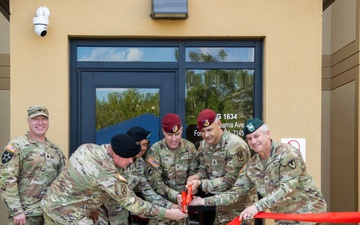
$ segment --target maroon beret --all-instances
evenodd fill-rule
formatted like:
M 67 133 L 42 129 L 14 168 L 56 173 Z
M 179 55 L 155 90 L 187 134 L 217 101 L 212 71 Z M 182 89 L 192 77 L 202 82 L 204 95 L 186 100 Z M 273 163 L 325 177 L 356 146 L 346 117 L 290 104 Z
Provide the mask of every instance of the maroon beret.
M 209 109 L 203 109 L 199 114 L 197 120 L 198 126 L 198 130 L 201 131 L 203 127 L 207 127 L 211 125 L 216 119 L 216 114 L 213 110 Z
M 162 127 L 165 132 L 174 133 L 176 133 L 181 127 L 181 121 L 180 117 L 176 114 L 172 113 L 169 113 L 165 115 L 162 121 Z

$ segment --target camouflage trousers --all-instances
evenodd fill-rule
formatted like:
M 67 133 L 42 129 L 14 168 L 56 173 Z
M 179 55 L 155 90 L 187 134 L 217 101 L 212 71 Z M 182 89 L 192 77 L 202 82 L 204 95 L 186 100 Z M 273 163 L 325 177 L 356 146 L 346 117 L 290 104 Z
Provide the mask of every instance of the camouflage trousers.
M 236 203 L 231 205 L 224 207 L 226 206 L 217 206 L 216 208 L 216 212 L 215 219 L 213 225 L 225 225 L 231 221 L 235 218 L 239 216 L 240 214 L 245 208 L 241 207 L 239 207 L 239 203 Z M 241 225 L 253 225 L 255 224 L 255 220 L 253 219 L 249 220 L 242 220 Z
M 99 216 L 98 220 L 95 225 L 109 225 L 107 224 L 116 225 L 129 225 L 128 221 L 129 215 L 129 211 L 124 208 L 120 206 L 107 206 L 107 208 L 106 208 L 103 206 L 98 209 Z
M 44 220 L 43 216 L 32 216 L 30 217 L 26 217 L 26 223 L 23 225 L 44 225 Z M 8 218 L 8 225 L 13 225 L 14 223 L 12 216 L 11 218 Z
M 248 192 L 246 196 L 242 197 L 240 201 L 235 203 L 228 206 L 216 206 L 216 213 L 215 218 L 214 225 L 225 225 L 231 221 L 236 217 L 239 216 L 242 211 L 247 207 L 252 205 L 258 200 L 257 193 L 256 189 L 254 188 Z M 244 225 L 252 225 L 256 224 L 254 219 L 250 220 L 243 220 L 241 224 Z
M 66 223 L 62 223 L 55 221 L 51 218 L 45 213 L 44 214 L 44 221 L 45 221 L 44 225 L 59 225 L 68 224 Z M 92 225 L 94 224 L 92 220 L 90 218 L 86 217 L 84 217 L 84 218 L 78 221 L 76 221 L 76 224 L 79 225 Z

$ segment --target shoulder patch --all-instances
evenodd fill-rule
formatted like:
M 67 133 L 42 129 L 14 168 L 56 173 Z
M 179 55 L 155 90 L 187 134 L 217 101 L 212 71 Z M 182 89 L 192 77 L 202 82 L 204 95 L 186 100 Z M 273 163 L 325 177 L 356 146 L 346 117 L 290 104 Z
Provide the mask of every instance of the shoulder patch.
M 147 171 L 147 175 L 151 176 L 153 172 L 154 168 L 153 167 L 149 167 Z
M 17 150 L 16 149 L 13 145 L 9 144 L 6 146 L 6 149 L 12 153 L 13 153 Z
M 1 160 L 2 164 L 6 164 L 8 162 L 13 158 L 13 154 L 10 150 L 6 150 L 2 155 Z
M 151 156 L 148 156 L 146 160 L 146 162 L 147 162 L 154 167 L 156 167 L 156 168 L 160 165 L 159 161 L 155 159 Z
M 121 181 L 127 183 L 128 183 L 126 179 L 122 176 L 119 174 L 118 173 L 117 178 Z

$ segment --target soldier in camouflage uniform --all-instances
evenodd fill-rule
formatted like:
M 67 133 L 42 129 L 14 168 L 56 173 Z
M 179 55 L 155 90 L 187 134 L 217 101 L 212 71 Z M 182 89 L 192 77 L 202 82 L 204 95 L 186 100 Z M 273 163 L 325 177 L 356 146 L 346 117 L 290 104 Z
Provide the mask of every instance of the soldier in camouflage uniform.
M 27 224 L 36 225 L 44 223 L 43 217 L 43 213 L 40 207 L 40 201 L 46 190 L 58 175 L 65 165 L 65 156 L 59 147 L 45 137 L 47 131 L 49 127 L 49 114 L 47 109 L 43 106 L 31 106 L 28 110 L 28 116 L 27 120 L 29 128 L 28 133 L 20 137 L 9 142 L 5 149 L 1 159 L 2 163 L 0 167 L 1 178 L 0 176 L 1 195 L 9 210 L 8 219 L 8 224 Z
M 142 156 L 146 151 L 148 149 L 150 132 L 139 126 L 134 126 L 126 133 L 133 138 L 137 144 L 141 146 L 141 150 L 136 156 L 133 163 L 128 167 L 124 170 L 123 168 L 118 168 L 120 174 L 122 174 L 128 182 L 128 185 L 130 189 L 140 193 L 146 200 L 153 204 L 161 206 L 168 209 L 171 208 L 176 208 L 180 209 L 180 206 L 172 203 L 161 196 L 155 192 L 152 188 L 150 184 L 145 176 L 145 162 Z M 105 208 L 100 212 L 100 216 L 99 221 L 97 221 L 96 225 L 128 225 L 129 211 L 117 203 L 118 202 L 111 198 L 105 202 Z
M 81 145 L 71 156 L 67 165 L 50 187 L 47 193 L 42 199 L 41 206 L 44 212 L 45 221 L 45 225 L 58 224 L 85 225 L 93 225 L 93 221 L 89 217 L 91 212 L 99 208 L 108 198 L 112 198 L 117 201 L 120 205 L 133 213 L 144 217 L 169 218 L 176 220 L 184 218 L 185 214 L 178 209 L 170 210 L 151 204 L 137 197 L 133 191 L 129 189 L 128 182 L 119 172 L 117 167 L 125 169 L 133 162 L 133 158 L 140 152 L 141 148 L 128 134 L 118 134 L 111 138 L 111 144 L 107 145 L 85 144 Z
M 186 189 L 186 180 L 188 176 L 194 174 L 197 167 L 197 163 L 194 157 L 195 147 L 191 142 L 181 138 L 183 128 L 181 124 L 181 120 L 179 116 L 172 113 L 167 113 L 162 120 L 162 130 L 165 137 L 153 145 L 147 153 L 146 161 L 147 163 L 145 172 L 148 179 L 152 184 L 155 191 L 167 199 L 176 204 L 181 204 L 181 192 Z M 166 220 L 160 221 L 150 220 L 149 224 L 165 224 L 169 225 L 180 224 L 187 224 L 190 222 L 186 219 L 180 221 Z
M 311 175 L 308 172 L 300 151 L 289 144 L 277 143 L 271 140 L 270 133 L 266 124 L 258 118 L 255 118 L 247 121 L 244 130 L 248 144 L 257 154 L 253 156 L 240 173 L 234 186 L 230 191 L 206 199 L 197 198 L 193 200 L 192 204 L 197 205 L 225 205 L 232 204 L 238 201 L 240 197 L 246 194 L 250 188 L 255 187 L 263 198 L 258 201 L 241 212 L 240 217 L 242 220 L 251 219 L 259 212 L 267 210 L 276 213 L 317 213 L 326 212 L 327 205 L 320 191 L 316 186 Z M 315 224 L 306 222 L 274 220 L 277 224 L 282 225 Z
M 221 122 L 214 111 L 210 109 L 205 109 L 198 114 L 198 129 L 201 133 L 203 140 L 198 148 L 196 157 L 199 162 L 199 169 L 196 174 L 188 178 L 188 184 L 192 184 L 194 191 L 199 187 L 206 194 L 217 194 L 229 190 L 234 184 L 238 174 L 241 169 L 250 158 L 250 151 L 245 141 L 240 137 L 229 132 L 225 131 L 221 128 Z M 248 204 L 256 199 L 256 192 L 253 191 L 245 196 L 236 204 L 224 207 L 225 206 L 217 206 L 214 224 L 226 224 L 239 214 Z M 255 220 L 250 220 L 248 221 L 244 221 L 243 224 L 253 224 Z

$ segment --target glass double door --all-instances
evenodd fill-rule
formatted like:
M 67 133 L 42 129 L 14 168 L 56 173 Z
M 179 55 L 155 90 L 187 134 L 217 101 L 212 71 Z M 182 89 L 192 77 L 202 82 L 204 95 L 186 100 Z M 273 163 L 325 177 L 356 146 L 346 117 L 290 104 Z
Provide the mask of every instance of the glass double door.
M 111 71 L 107 72 L 99 71 L 81 72 L 80 77 L 79 97 L 80 101 L 79 116 L 79 141 L 78 145 L 85 143 L 94 143 L 101 144 L 110 142 L 112 136 L 121 133 L 125 133 L 130 128 L 134 126 L 141 126 L 147 130 L 151 131 L 150 142 L 153 143 L 159 140 L 163 137 L 161 130 L 161 123 L 160 119 L 168 112 L 172 112 L 176 113 L 176 95 L 177 91 L 176 80 L 176 71 Z
M 113 135 L 119 133 L 125 133 L 131 126 L 141 126 L 151 131 L 150 141 L 154 143 L 163 137 L 161 130 L 161 119 L 168 112 L 176 113 L 181 117 L 184 128 L 183 137 L 196 144 L 202 138 L 197 129 L 197 116 L 200 111 L 206 108 L 212 108 L 222 122 L 223 128 L 243 138 L 243 127 L 246 120 L 255 116 L 262 118 L 262 40 L 162 40 L 75 40 L 71 40 L 70 69 L 70 154 L 82 143 L 108 143 Z

